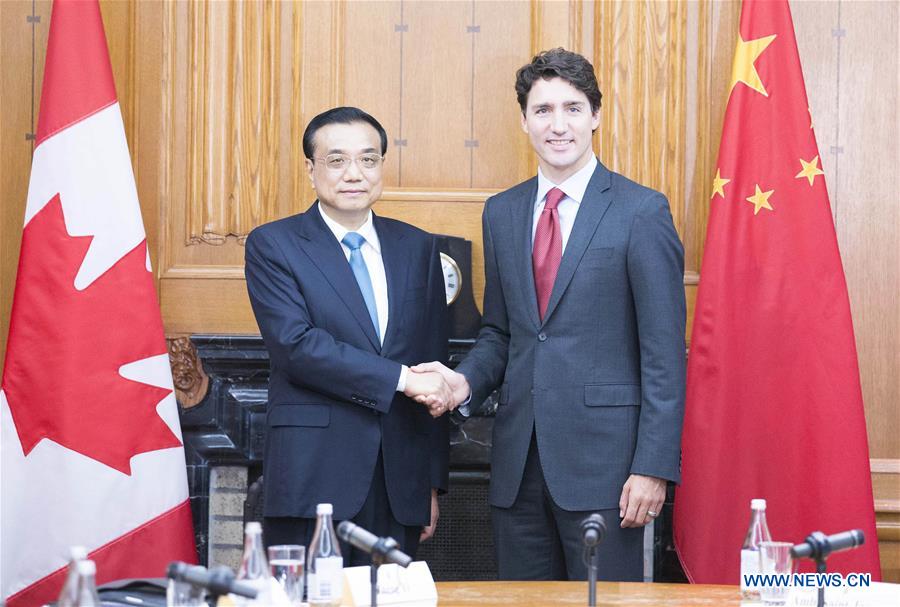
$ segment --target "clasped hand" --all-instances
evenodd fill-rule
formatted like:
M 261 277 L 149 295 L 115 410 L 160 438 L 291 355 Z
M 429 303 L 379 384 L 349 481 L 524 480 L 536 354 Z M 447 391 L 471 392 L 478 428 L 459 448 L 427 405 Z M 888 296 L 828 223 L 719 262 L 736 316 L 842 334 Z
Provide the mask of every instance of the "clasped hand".
M 454 409 L 468 397 L 470 392 L 468 382 L 464 376 L 450 369 L 438 362 L 428 362 L 411 367 L 408 375 L 404 392 L 407 396 L 428 407 L 430 414 L 436 418 L 445 413 Z

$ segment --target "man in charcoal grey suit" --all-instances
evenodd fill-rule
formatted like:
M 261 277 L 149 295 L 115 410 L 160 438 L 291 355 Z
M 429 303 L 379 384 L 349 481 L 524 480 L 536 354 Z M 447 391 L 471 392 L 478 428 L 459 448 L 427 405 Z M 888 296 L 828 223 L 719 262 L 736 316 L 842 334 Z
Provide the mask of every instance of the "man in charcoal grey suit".
M 600 511 L 609 530 L 600 548 L 600 579 L 642 580 L 642 527 L 660 514 L 668 481 L 678 481 L 685 384 L 685 303 L 683 287 L 683 252 L 665 197 L 603 167 L 591 149 L 592 132 L 599 126 L 600 92 L 590 62 L 574 53 L 556 49 L 540 54 L 517 72 L 516 91 L 522 111 L 522 126 L 539 158 L 539 175 L 487 200 L 483 216 L 485 287 L 483 324 L 475 346 L 454 372 L 435 362 L 413 368 L 443 372 L 464 415 L 499 386 L 499 403 L 494 424 L 490 495 L 500 579 L 585 579 L 580 522 L 591 512 Z

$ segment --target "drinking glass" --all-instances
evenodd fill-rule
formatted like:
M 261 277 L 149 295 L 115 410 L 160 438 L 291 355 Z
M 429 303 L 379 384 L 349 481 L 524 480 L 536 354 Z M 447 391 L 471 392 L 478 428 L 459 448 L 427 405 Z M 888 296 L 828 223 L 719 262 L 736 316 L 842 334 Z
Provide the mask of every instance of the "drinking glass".
M 206 600 L 206 594 L 204 589 L 185 582 L 169 579 L 167 584 L 166 601 L 167 607 L 204 607 L 207 605 Z
M 293 605 L 297 607 L 301 605 L 303 597 L 304 583 L 305 547 L 301 545 L 274 545 L 268 547 L 268 558 L 272 575 L 282 587 Z
M 793 544 L 788 542 L 765 541 L 760 543 L 760 574 L 765 575 L 782 575 L 788 577 L 792 574 L 792 562 L 790 551 Z M 760 586 L 760 598 L 765 605 L 784 605 L 787 601 L 789 589 L 788 579 L 783 579 L 777 584 Z

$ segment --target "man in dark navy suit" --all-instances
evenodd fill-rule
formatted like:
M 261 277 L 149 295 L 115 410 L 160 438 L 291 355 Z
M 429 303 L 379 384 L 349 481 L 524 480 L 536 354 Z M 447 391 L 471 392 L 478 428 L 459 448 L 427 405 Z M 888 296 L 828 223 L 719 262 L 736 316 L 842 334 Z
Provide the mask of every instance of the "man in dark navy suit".
M 432 534 L 438 517 L 436 493 L 446 490 L 448 474 L 447 415 L 434 418 L 411 397 L 432 395 L 431 401 L 448 405 L 452 395 L 439 373 L 411 373 L 406 365 L 447 357 L 447 308 L 438 248 L 434 237 L 410 225 L 373 215 L 371 208 L 382 192 L 383 162 L 387 147 L 386 132 L 376 119 L 358 108 L 340 107 L 319 114 L 309 124 L 302 139 L 308 172 L 318 199 L 306 212 L 258 227 L 247 238 L 245 271 L 251 303 L 271 361 L 264 468 L 265 488 L 264 527 L 266 544 L 297 543 L 308 545 L 314 528 L 317 502 L 333 503 L 335 521 L 350 520 L 380 536 L 393 536 L 407 553 L 414 554 L 419 542 Z M 368 556 L 343 544 L 345 565 L 368 564 Z

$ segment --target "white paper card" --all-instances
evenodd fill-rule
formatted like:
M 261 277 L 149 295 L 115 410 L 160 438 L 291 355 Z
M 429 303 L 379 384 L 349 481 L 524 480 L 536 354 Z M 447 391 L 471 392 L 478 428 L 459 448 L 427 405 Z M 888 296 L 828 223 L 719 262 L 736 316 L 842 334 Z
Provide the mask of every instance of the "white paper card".
M 378 605 L 402 605 L 406 607 L 432 607 L 437 605 L 437 590 L 431 573 L 425 561 L 415 561 L 406 569 L 393 564 L 382 565 L 378 571 L 378 586 L 377 601 Z M 344 586 L 343 605 L 350 607 L 366 607 L 370 605 L 370 568 L 366 566 L 344 568 Z
M 825 603 L 827 607 L 895 607 L 900 604 L 900 584 L 884 583 L 873 582 L 870 587 L 834 587 L 825 589 Z M 816 588 L 801 588 L 791 587 L 788 596 L 787 607 L 816 607 L 818 593 Z

